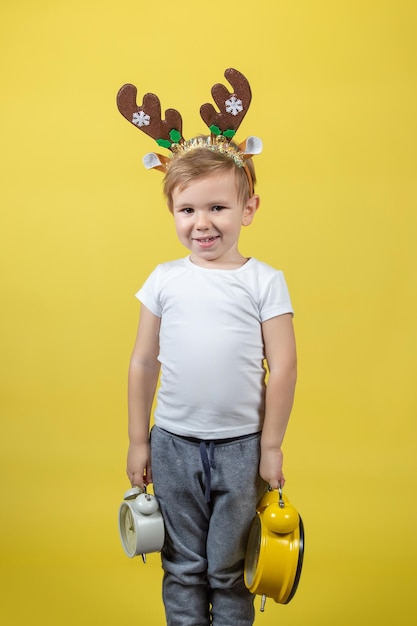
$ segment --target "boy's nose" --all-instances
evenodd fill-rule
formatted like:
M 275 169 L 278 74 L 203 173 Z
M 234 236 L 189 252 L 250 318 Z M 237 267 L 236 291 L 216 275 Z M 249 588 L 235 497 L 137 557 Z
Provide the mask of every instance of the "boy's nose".
M 207 230 L 210 225 L 209 216 L 203 213 L 199 213 L 196 215 L 196 219 L 195 226 L 197 230 Z

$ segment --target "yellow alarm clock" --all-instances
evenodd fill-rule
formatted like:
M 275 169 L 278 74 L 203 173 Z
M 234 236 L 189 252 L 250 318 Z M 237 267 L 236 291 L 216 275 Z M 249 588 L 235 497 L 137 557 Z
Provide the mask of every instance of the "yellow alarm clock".
M 301 575 L 304 551 L 304 529 L 302 519 L 279 487 L 279 490 L 268 490 L 257 505 L 256 514 L 250 530 L 247 548 L 244 573 L 246 585 L 251 592 L 262 596 L 261 611 L 264 610 L 266 598 L 271 597 L 279 604 L 288 604 L 295 594 Z

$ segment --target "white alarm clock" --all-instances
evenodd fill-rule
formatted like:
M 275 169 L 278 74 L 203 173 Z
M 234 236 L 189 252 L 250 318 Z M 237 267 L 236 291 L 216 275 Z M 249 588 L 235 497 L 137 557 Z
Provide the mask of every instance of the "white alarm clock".
M 147 493 L 146 488 L 143 490 L 138 487 L 134 487 L 125 493 L 124 499 L 119 508 L 118 524 L 120 537 L 123 549 L 128 557 L 131 558 L 141 554 L 144 562 L 146 553 L 158 552 L 162 549 L 165 535 L 163 518 L 156 497 L 152 494 Z

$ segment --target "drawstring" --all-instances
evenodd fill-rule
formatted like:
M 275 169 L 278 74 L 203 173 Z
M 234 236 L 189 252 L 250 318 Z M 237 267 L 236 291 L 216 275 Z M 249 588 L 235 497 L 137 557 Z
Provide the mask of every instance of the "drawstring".
M 202 441 L 200 443 L 200 454 L 206 479 L 205 494 L 206 503 L 210 502 L 211 484 L 211 469 L 216 469 L 214 457 L 215 445 L 213 441 L 210 441 L 208 445 L 209 447 L 209 455 L 208 457 L 206 443 Z

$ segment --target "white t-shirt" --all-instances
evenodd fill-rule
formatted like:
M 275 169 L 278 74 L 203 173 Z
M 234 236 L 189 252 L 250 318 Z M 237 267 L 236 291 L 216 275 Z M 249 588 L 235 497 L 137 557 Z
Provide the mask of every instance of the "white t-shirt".
M 264 416 L 265 385 L 264 352 L 261 323 L 271 318 L 293 311 L 283 273 L 253 258 L 236 270 L 207 269 L 194 264 L 187 257 L 157 266 L 136 296 L 146 308 L 161 319 L 160 344 L 161 381 L 154 418 L 156 425 L 175 434 L 206 439 L 219 439 L 255 433 L 261 430 Z

